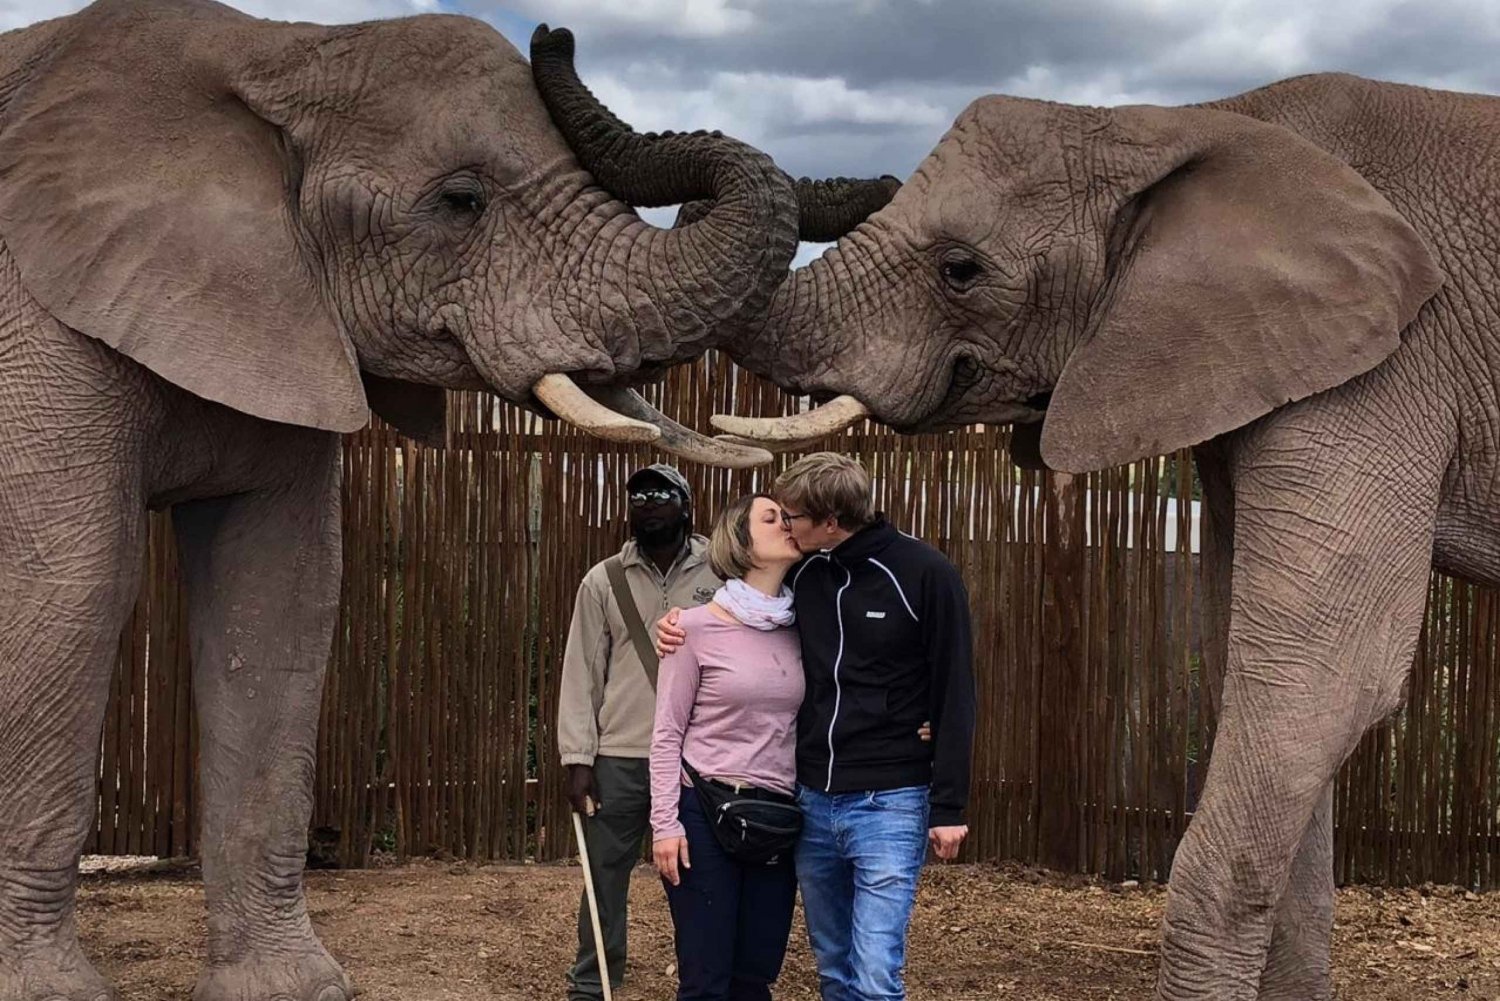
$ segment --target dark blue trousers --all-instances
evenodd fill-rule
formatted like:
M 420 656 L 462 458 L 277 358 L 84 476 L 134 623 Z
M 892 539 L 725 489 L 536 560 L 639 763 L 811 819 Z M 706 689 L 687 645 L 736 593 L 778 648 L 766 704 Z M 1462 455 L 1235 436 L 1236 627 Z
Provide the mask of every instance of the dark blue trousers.
M 770 1001 L 770 985 L 779 975 L 788 943 L 796 895 L 796 877 L 791 853 L 773 866 L 744 866 L 731 859 L 720 849 L 693 789 L 683 787 L 678 814 L 685 828 L 691 867 L 680 871 L 680 886 L 665 884 L 674 927 L 679 980 L 678 1001 Z

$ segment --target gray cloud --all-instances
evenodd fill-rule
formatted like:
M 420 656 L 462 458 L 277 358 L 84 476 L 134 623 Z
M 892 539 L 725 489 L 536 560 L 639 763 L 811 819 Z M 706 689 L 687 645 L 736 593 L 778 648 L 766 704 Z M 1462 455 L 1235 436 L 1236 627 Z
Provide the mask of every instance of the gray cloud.
M 1500 44 L 1500 7 L 1491 2 L 1359 0 L 1236 0 L 1217 6 L 1190 0 L 1064 0 L 1047 4 L 1004 0 L 514 0 L 501 9 L 475 2 L 467 9 L 491 17 L 524 49 L 524 29 L 543 18 L 578 32 L 580 73 L 615 111 L 641 129 L 719 127 L 766 149 L 793 174 L 909 172 L 967 103 L 980 94 L 1000 92 L 1087 104 L 1186 103 L 1230 95 L 1299 73 L 1336 69 L 1387 80 L 1500 93 L 1500 66 L 1491 55 Z
M 979 92 L 1001 88 L 1038 68 L 1057 85 L 1060 98 L 1074 85 L 1087 94 L 1102 80 L 1123 83 L 1122 94 L 1147 93 L 1185 101 L 1217 96 L 1293 73 L 1336 68 L 1384 78 L 1435 80 L 1457 74 L 1478 83 L 1500 83 L 1500 74 L 1486 57 L 1500 37 L 1500 12 L 1493 3 L 1440 0 L 1424 3 L 1387 0 L 1268 0 L 1205 5 L 1194 0 L 1053 0 L 808 0 L 513 0 L 506 9 L 513 14 L 567 24 L 586 33 L 607 65 L 647 61 L 667 67 L 691 87 L 723 71 L 778 73 L 801 77 L 837 77 L 856 88 L 876 90 L 902 84 L 967 86 Z
M 1491 0 L 1246 0 L 1204 5 L 1200 0 L 730 0 L 265 0 L 239 0 L 235 5 L 257 16 L 341 22 L 436 10 L 484 16 L 525 52 L 531 29 L 539 20 L 573 28 L 579 37 L 578 67 L 588 83 L 621 117 L 642 129 L 721 128 L 768 151 L 792 174 L 909 174 L 970 99 L 997 92 L 1087 104 L 1186 103 L 1226 96 L 1299 73 L 1338 69 L 1380 79 L 1500 94 L 1500 3 Z M 0 27 L 12 27 L 82 7 L 71 0 L 0 0 Z

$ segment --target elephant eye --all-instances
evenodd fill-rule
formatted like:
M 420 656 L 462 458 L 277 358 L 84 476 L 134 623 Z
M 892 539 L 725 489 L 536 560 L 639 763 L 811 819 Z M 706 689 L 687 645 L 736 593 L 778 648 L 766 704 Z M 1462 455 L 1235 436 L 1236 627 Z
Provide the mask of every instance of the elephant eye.
M 940 275 L 946 285 L 956 291 L 965 291 L 973 285 L 982 270 L 979 263 L 971 258 L 965 257 L 954 257 L 943 261 L 939 269 Z
M 482 191 L 470 187 L 460 187 L 446 190 L 439 195 L 439 201 L 443 209 L 455 216 L 473 218 L 482 215 L 487 205 Z

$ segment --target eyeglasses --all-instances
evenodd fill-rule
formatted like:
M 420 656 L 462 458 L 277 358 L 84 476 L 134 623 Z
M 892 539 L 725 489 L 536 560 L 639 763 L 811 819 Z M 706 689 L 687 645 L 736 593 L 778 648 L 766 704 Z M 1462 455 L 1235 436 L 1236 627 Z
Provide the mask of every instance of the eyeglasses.
M 663 488 L 629 492 L 629 502 L 632 507 L 640 507 L 649 505 L 669 503 L 677 498 L 677 494 L 674 490 Z
M 795 520 L 806 518 L 810 519 L 812 516 L 805 514 L 793 514 L 783 511 L 780 516 L 783 525 L 787 528 L 791 528 Z

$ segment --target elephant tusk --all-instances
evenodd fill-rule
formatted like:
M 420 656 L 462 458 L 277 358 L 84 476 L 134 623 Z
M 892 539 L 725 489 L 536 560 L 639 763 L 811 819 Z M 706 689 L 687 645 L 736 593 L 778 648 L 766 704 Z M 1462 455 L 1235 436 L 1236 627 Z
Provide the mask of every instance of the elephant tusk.
M 704 464 L 724 468 L 747 468 L 769 464 L 773 461 L 772 453 L 752 442 L 727 442 L 705 436 L 673 420 L 648 402 L 637 391 L 619 387 L 606 387 L 587 391 L 600 403 L 609 409 L 655 426 L 662 434 L 657 446 L 680 457 Z
M 655 442 L 662 436 L 662 431 L 654 425 L 619 414 L 602 405 L 585 393 L 570 377 L 560 374 L 548 374 L 539 379 L 531 389 L 535 397 L 560 419 L 605 440 L 629 444 L 643 444 Z
M 775 442 L 806 442 L 823 438 L 843 430 L 870 415 L 869 408 L 852 396 L 841 395 L 822 406 L 800 414 L 777 418 L 746 418 L 733 415 L 716 414 L 709 419 L 714 427 L 735 437 L 753 440 L 763 444 Z
M 778 441 L 763 441 L 726 434 L 720 434 L 713 437 L 713 441 L 731 445 L 760 447 L 771 453 L 780 453 L 807 450 L 824 439 L 819 438 Z

